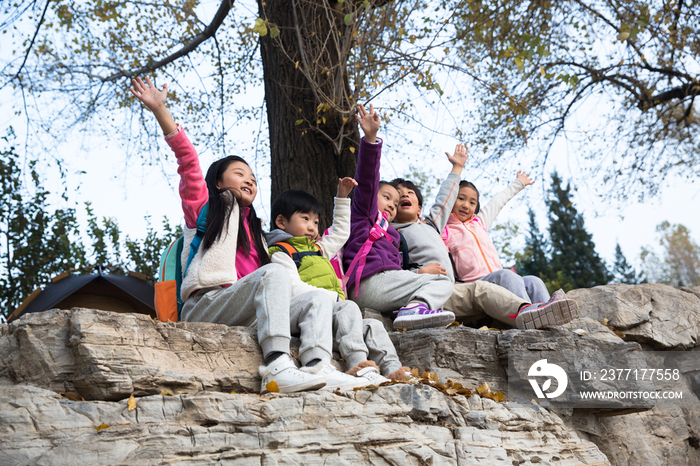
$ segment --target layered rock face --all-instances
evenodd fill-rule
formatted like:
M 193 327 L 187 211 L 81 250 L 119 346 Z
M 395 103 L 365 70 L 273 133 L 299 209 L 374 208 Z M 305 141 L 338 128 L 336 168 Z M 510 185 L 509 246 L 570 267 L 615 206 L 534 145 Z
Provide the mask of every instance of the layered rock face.
M 632 414 L 614 409 L 592 411 L 547 409 L 535 404 L 510 401 L 498 403 L 479 396 L 450 396 L 425 384 L 399 384 L 343 393 L 317 392 L 259 396 L 261 354 L 254 329 L 208 324 L 154 322 L 146 316 L 74 308 L 29 315 L 12 324 L 0 326 L 0 431 L 0 464 L 451 464 L 457 465 L 592 464 L 640 465 L 655 464 L 700 464 L 700 413 L 659 408 Z M 631 351 L 660 347 L 646 336 L 621 337 L 599 322 L 603 298 L 611 299 L 608 325 L 613 323 L 619 295 L 631 290 L 610 286 L 573 292 L 585 317 L 561 329 L 541 331 L 489 331 L 464 327 L 391 333 L 403 364 L 436 373 L 442 382 L 451 380 L 473 389 L 486 382 L 491 388 L 508 394 L 508 351 L 554 352 Z M 700 296 L 660 285 L 642 285 L 634 296 L 648 296 L 650 333 L 668 342 L 667 332 L 654 332 L 656 326 L 671 325 L 668 318 L 657 320 L 661 309 L 676 309 L 675 322 L 696 322 L 700 317 Z M 689 352 L 699 347 L 691 325 L 683 325 L 684 335 L 675 339 Z M 683 370 L 689 387 L 700 371 L 691 364 Z M 619 313 L 635 308 L 633 303 Z

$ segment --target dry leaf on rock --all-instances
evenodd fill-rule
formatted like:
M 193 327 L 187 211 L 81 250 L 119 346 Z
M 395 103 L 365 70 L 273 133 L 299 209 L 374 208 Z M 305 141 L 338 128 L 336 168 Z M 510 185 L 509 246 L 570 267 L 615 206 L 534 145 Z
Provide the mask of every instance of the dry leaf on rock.
M 136 407 L 136 401 L 133 394 L 132 394 L 128 400 L 128 404 L 127 402 L 128 407 L 128 411 L 131 411 L 135 409 Z
M 266 387 L 265 387 L 268 392 L 277 393 L 279 393 L 279 389 L 278 386 L 274 380 L 273 380 L 266 384 Z
M 104 424 L 99 425 L 101 426 L 94 427 L 96 431 L 101 431 L 99 430 L 105 429 L 110 427 L 110 425 Z
M 160 392 L 160 396 L 174 396 L 174 394 L 168 390 L 164 390 Z

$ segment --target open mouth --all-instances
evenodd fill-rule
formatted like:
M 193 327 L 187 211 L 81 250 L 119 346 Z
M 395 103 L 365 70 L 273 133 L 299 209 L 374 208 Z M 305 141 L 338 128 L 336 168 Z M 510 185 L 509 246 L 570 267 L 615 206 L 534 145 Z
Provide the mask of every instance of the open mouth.
M 246 193 L 248 194 L 252 194 L 252 190 L 249 188 L 248 188 L 245 187 L 241 189 L 241 191 Z
M 400 202 L 400 207 L 410 207 L 412 205 L 410 200 L 404 200 Z

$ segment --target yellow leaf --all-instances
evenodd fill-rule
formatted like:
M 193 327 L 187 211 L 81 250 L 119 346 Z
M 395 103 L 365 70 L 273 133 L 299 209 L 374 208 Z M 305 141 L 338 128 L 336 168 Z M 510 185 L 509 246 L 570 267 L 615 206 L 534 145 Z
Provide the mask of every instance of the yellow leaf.
M 102 424 L 99 426 L 95 427 L 96 432 L 97 431 L 108 428 L 111 426 L 106 424 Z
M 128 411 L 131 411 L 135 409 L 136 407 L 136 403 L 133 393 L 128 400 Z
M 449 388 L 445 390 L 445 394 L 446 393 L 449 395 L 456 395 L 458 390 L 454 388 Z
M 273 380 L 267 384 L 266 383 L 266 387 L 265 387 L 268 392 L 277 393 L 279 393 L 279 389 L 275 381 Z
M 355 149 L 354 147 L 350 147 L 349 149 L 351 153 L 355 153 Z
M 436 372 L 430 372 L 429 371 L 428 376 L 429 381 L 434 382 L 434 383 L 438 382 L 439 378 Z
M 233 391 L 231 391 L 230 394 L 237 394 L 237 392 Z
M 477 330 L 488 330 L 489 328 L 489 327 L 485 325 L 481 327 Z
M 295 64 L 295 69 L 297 69 L 299 65 L 299 61 L 298 60 Z
M 174 394 L 168 390 L 164 390 L 160 392 L 160 396 L 174 396 Z
M 487 383 L 484 383 L 484 384 L 478 387 L 477 386 L 477 391 L 480 395 L 484 396 L 486 394 L 490 393 L 490 389 Z
M 64 393 L 59 393 L 60 398 L 64 397 L 69 400 L 72 401 L 85 401 L 83 397 L 79 395 L 76 395 L 72 393 L 68 392 Z
M 411 370 L 411 374 L 415 377 L 420 377 L 419 369 L 418 368 L 414 368 Z
M 460 325 L 460 323 L 456 321 L 453 321 L 453 322 L 447 325 L 446 324 L 446 328 L 455 327 L 459 327 Z
M 609 321 L 608 318 L 604 318 L 602 322 L 603 325 L 606 326 L 607 326 Z

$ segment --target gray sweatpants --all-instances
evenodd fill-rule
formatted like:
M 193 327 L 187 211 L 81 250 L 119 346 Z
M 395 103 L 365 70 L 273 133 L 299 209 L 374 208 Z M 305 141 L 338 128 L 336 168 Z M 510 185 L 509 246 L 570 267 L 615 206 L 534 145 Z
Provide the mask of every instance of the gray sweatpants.
M 325 294 L 321 292 L 306 293 L 292 299 L 288 273 L 283 266 L 276 264 L 268 264 L 239 280 L 229 287 L 200 291 L 187 299 L 182 308 L 181 317 L 183 321 L 220 323 L 231 326 L 257 326 L 258 340 L 264 356 L 274 351 L 289 354 L 290 333 L 299 333 L 301 341 L 299 359 L 303 365 L 314 359 L 330 360 L 332 347 L 332 320 L 327 308 L 323 307 L 317 296 Z
M 381 322 L 375 319 L 362 319 L 361 311 L 355 302 L 345 300 L 333 303 L 333 320 L 334 350 L 338 351 L 345 362 L 348 371 L 364 361 L 371 360 L 375 362 L 383 375 L 387 375 L 399 369 L 401 365 L 394 346 Z
M 510 270 L 505 269 L 501 269 L 484 276 L 480 280 L 496 284 L 507 289 L 521 298 L 531 303 L 543 303 L 548 301 L 550 296 L 545 284 L 539 277 L 533 276 L 521 276 Z
M 443 307 L 455 313 L 455 317 L 460 320 L 472 321 L 487 316 L 487 315 L 511 326 L 515 327 L 515 318 L 520 307 L 527 302 L 501 286 L 482 281 L 478 281 L 470 283 L 455 283 L 452 294 Z
M 354 297 L 354 289 L 348 290 L 348 294 L 357 303 L 360 308 L 369 308 L 384 312 L 389 312 L 397 310 L 411 302 L 420 302 L 425 304 L 432 310 L 440 310 L 452 293 L 452 284 L 449 278 L 443 275 L 427 274 L 418 274 L 410 271 L 400 270 L 388 270 L 376 274 L 361 281 L 358 296 Z

